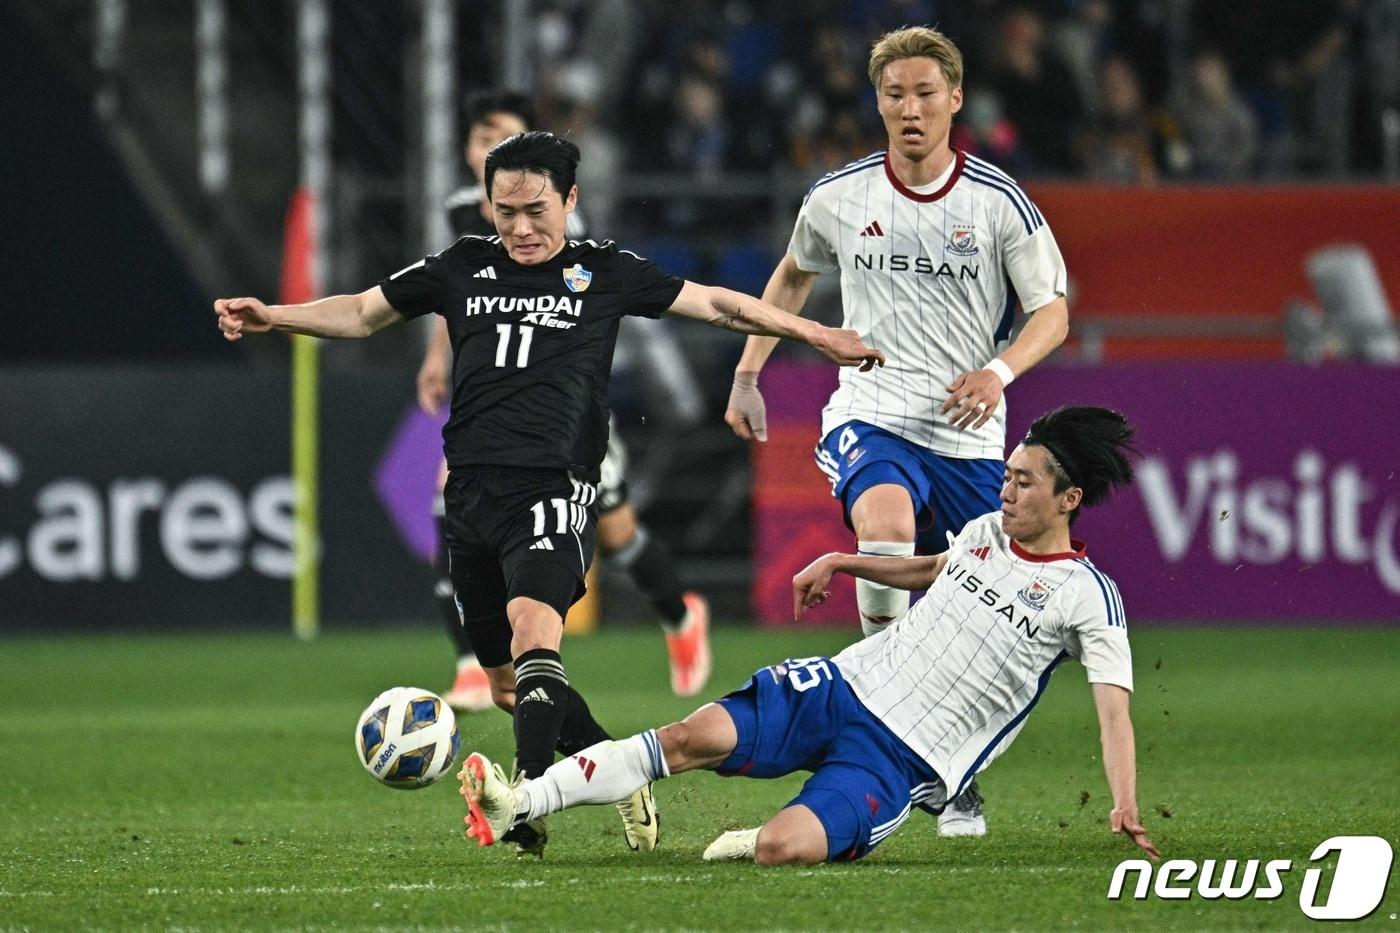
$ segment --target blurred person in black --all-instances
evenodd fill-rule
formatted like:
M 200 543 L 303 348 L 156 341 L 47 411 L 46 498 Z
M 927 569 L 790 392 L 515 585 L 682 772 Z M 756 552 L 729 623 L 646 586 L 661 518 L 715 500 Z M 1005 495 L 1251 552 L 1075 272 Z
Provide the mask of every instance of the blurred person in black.
M 839 365 L 882 366 L 884 355 L 865 346 L 854 331 L 828 328 L 739 293 L 684 281 L 608 241 L 569 241 L 565 225 L 577 202 L 578 147 L 550 133 L 528 132 L 499 143 L 487 156 L 483 173 L 498 237 L 467 236 L 355 295 L 339 295 L 297 305 L 268 306 L 252 296 L 214 301 L 218 325 L 228 340 L 273 330 L 330 338 L 364 338 L 389 325 L 432 312 L 446 317 L 454 353 L 451 413 L 443 433 L 449 476 L 445 492 L 449 568 L 472 644 L 493 679 L 512 680 L 518 774 L 533 778 L 550 766 L 556 750 L 568 755 L 608 738 L 564 673 L 560 649 L 565 614 L 582 595 L 596 540 L 599 470 L 608 440 L 607 386 L 618 325 L 624 315 L 658 316 L 668 312 L 742 333 L 801 339 Z M 648 851 L 656 846 L 658 823 L 649 785 L 618 805 L 629 847 Z M 510 838 L 522 853 L 542 855 L 546 837 L 543 820 L 517 826 Z
M 1255 115 L 1235 89 L 1228 64 L 1219 53 L 1211 49 L 1202 49 L 1192 59 L 1190 84 L 1175 107 L 1175 119 L 1180 126 L 1190 153 L 1189 170 L 1194 177 L 1215 181 L 1238 181 L 1251 175 L 1259 134 Z
M 1074 168 L 1073 138 L 1084 117 L 1084 109 L 1072 72 L 1045 47 L 1043 19 L 1028 7 L 1018 6 L 1008 10 L 1001 24 L 1001 42 L 997 50 L 998 57 L 990 76 L 990 86 L 1000 97 L 1006 117 L 1015 125 L 1031 162 L 1041 175 L 1067 174 Z
M 615 430 L 610 435 L 598 490 L 597 544 L 606 561 L 626 573 L 659 614 L 668 650 L 672 690 L 679 696 L 694 696 L 707 684 L 711 666 L 708 603 L 699 592 L 683 590 L 670 549 L 641 524 L 629 498 L 624 474 L 626 452 Z M 468 101 L 465 158 L 473 180 L 450 194 L 445 205 L 455 235 L 492 236 L 495 232 L 491 204 L 482 185 L 488 151 L 504 139 L 532 128 L 535 113 L 526 96 L 511 92 L 484 92 Z M 443 698 L 456 710 L 479 711 L 498 706 L 509 713 L 514 705 L 514 679 L 501 676 L 494 682 L 480 663 L 461 620 L 457 600 L 471 595 L 455 593 L 448 570 L 444 530 L 442 486 L 448 477 L 444 461 L 433 511 L 438 540 L 434 597 L 458 653 L 454 682 Z M 431 337 L 417 376 L 418 404 L 427 413 L 434 416 L 450 398 L 449 369 L 451 346 L 445 318 L 433 321 Z M 579 210 L 567 215 L 565 235 L 570 240 L 584 240 L 586 228 Z
M 1112 57 L 1102 63 L 1100 70 L 1099 106 L 1096 115 L 1079 138 L 1080 157 L 1085 175 L 1094 180 L 1121 183 L 1152 184 L 1159 175 L 1159 153 L 1164 145 L 1158 119 L 1146 108 L 1138 75 L 1124 58 Z

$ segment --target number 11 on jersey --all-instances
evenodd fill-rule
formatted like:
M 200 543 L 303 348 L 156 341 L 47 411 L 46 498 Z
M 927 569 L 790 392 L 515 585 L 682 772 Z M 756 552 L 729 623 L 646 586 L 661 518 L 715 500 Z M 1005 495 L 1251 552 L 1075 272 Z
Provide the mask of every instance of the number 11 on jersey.
M 495 366 L 500 367 L 506 367 L 513 327 L 509 324 L 502 323 L 496 325 L 498 336 L 498 343 L 495 358 Z M 534 327 L 526 325 L 517 325 L 520 332 L 519 342 L 515 362 L 516 369 L 527 367 Z

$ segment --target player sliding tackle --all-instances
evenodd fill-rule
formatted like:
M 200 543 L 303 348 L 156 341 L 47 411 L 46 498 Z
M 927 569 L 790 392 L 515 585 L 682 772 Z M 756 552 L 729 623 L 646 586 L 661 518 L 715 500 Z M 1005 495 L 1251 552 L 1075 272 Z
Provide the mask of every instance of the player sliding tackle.
M 1134 735 L 1128 709 L 1133 673 L 1122 605 L 1113 582 L 1088 561 L 1083 544 L 1070 538 L 1070 526 L 1082 507 L 1095 505 L 1133 477 L 1127 456 L 1133 429 L 1120 414 L 1104 408 L 1062 408 L 1039 418 L 1008 460 L 1000 493 L 1001 510 L 970 521 L 944 554 L 928 557 L 824 556 L 794 577 L 794 614 L 824 601 L 831 576 L 837 572 L 929 593 L 887 628 L 829 658 L 793 659 L 758 671 L 744 688 L 703 707 L 682 721 L 620 741 L 604 741 L 550 767 L 539 779 L 511 782 L 480 753 L 467 757 L 460 775 L 468 805 L 468 833 L 488 846 L 516 825 L 572 806 L 619 801 L 657 779 L 700 767 L 728 775 L 768 778 L 813 769 L 799 795 L 760 828 L 724 833 L 703 854 L 707 860 L 751 858 L 764 865 L 862 858 L 903 823 L 916 804 L 939 810 L 1012 743 L 1058 664 L 1072 656 L 1086 667 L 1098 713 L 1105 771 L 1113 801 L 1109 825 L 1155 858 L 1158 854 L 1137 817 Z
M 801 340 L 840 365 L 872 367 L 885 361 L 882 354 L 865 346 L 854 331 L 828 328 L 733 291 L 686 282 L 608 241 L 568 241 L 564 230 L 577 202 L 578 147 L 550 133 L 530 132 L 510 137 L 489 151 L 484 170 L 498 237 L 464 236 L 446 250 L 399 271 L 367 291 L 297 305 L 269 306 L 255 298 L 217 299 L 213 308 L 228 340 L 273 329 L 322 337 L 365 337 L 408 318 L 436 312 L 446 318 L 454 355 L 450 416 L 442 432 L 449 476 L 444 492 L 449 566 L 463 625 L 493 683 L 513 684 L 517 768 L 524 778 L 542 775 L 557 751 L 569 755 L 609 738 L 565 674 L 560 652 L 564 616 L 585 591 L 586 572 L 595 550 L 599 468 L 608 443 L 607 382 L 621 316 L 675 314 L 736 331 Z M 618 798 L 628 843 L 634 850 L 655 848 L 658 826 L 649 785 L 643 781 Z M 542 855 L 546 836 L 542 818 L 515 825 L 509 837 L 522 853 Z

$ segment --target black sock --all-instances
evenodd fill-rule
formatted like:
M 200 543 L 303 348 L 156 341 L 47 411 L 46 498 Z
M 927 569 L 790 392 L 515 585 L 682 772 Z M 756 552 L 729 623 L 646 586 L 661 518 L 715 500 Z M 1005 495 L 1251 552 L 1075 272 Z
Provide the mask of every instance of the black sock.
M 455 591 L 450 575 L 447 545 L 445 538 L 445 523 L 442 516 L 434 516 L 433 520 L 437 539 L 437 555 L 434 562 L 434 568 L 437 574 L 434 586 L 434 602 L 457 651 L 457 658 L 475 653 L 463 627 L 457 607 Z
M 594 718 L 585 700 L 571 685 L 569 691 L 569 701 L 556 749 L 561 754 L 566 756 L 575 754 L 593 745 L 612 738 Z
M 678 629 L 685 617 L 686 609 L 682 596 L 681 586 L 673 558 L 668 548 L 639 524 L 636 533 L 629 543 L 611 557 L 613 562 L 624 570 L 661 615 L 665 627 L 672 631 Z
M 559 653 L 548 649 L 534 649 L 523 653 L 515 659 L 516 693 L 514 716 L 514 731 L 516 743 L 516 764 L 519 772 L 530 778 L 537 777 L 553 763 L 554 751 L 560 740 L 561 730 L 569 708 L 571 689 L 565 676 Z

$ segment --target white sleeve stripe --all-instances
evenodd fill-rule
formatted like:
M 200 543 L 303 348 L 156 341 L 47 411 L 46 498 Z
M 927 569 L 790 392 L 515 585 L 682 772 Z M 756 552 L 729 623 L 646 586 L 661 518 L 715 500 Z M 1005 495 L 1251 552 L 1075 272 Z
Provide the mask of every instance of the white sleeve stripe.
M 407 273 L 415 269 L 425 266 L 426 258 L 418 261 L 392 274 L 388 279 L 394 280 Z

